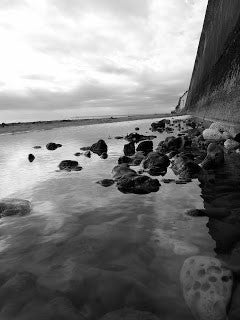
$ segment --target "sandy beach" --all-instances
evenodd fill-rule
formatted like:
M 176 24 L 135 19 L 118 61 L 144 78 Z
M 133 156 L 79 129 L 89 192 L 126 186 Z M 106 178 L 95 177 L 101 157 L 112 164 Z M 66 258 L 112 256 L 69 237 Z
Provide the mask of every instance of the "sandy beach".
M 27 122 L 11 123 L 7 123 L 0 125 L 0 134 L 12 133 L 12 134 L 20 132 L 36 131 L 41 130 L 50 130 L 54 128 L 77 126 L 91 125 L 105 123 L 121 122 L 128 121 L 132 121 L 146 119 L 151 119 L 165 117 L 171 117 L 171 114 L 140 114 L 142 115 L 121 116 L 117 116 L 98 118 L 88 118 L 84 119 L 68 120 L 63 120 L 43 121 Z

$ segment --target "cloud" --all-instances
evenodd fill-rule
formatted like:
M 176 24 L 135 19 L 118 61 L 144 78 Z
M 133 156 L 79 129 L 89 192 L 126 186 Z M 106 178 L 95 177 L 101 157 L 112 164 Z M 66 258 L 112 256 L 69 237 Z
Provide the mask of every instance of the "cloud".
M 21 118 L 25 112 L 27 120 L 31 109 L 34 117 L 47 119 L 51 117 L 50 110 L 60 117 L 80 114 L 84 115 L 109 113 L 108 114 L 165 112 L 174 107 L 180 94 L 188 88 L 202 26 L 207 0 L 100 0 L 47 0 L 35 1 L 29 0 L 21 1 L 0 1 L 0 34 L 1 38 L 0 65 L 0 110 L 2 119 L 11 120 L 14 113 L 21 111 Z

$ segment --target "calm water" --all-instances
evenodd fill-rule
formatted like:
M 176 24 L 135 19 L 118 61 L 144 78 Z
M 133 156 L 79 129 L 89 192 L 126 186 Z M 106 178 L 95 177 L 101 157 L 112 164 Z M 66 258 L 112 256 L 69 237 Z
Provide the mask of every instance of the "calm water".
M 54 129 L 49 131 L 35 132 L 1 136 L 0 170 L 1 174 L 0 193 L 1 197 L 15 197 L 29 200 L 33 205 L 33 211 L 30 216 L 4 218 L 0 220 L 0 281 L 17 272 L 26 272 L 27 278 L 32 275 L 34 285 L 29 285 L 29 280 L 23 283 L 19 294 L 10 290 L 2 306 L 1 319 L 46 319 L 41 313 L 45 306 L 56 297 L 64 298 L 65 303 L 71 305 L 63 310 L 71 312 L 65 319 L 75 319 L 74 314 L 83 315 L 83 319 L 100 319 L 105 313 L 128 306 L 153 312 L 163 320 L 184 319 L 193 319 L 183 299 L 179 282 L 179 274 L 183 261 L 189 256 L 198 254 L 205 255 L 214 255 L 214 242 L 208 233 L 207 218 L 189 218 L 183 213 L 186 209 L 204 207 L 198 180 L 185 185 L 167 184 L 162 183 L 159 192 L 143 195 L 122 194 L 113 186 L 105 188 L 95 183 L 98 179 L 111 178 L 111 172 L 122 152 L 125 140 L 117 140 L 108 138 L 133 132 L 135 127 L 139 125 L 141 134 L 151 134 L 149 128 L 151 120 L 137 121 Z M 74 153 L 79 151 L 80 147 L 90 145 L 101 138 L 107 142 L 109 149 L 109 158 L 104 160 L 94 154 L 91 159 L 84 157 L 75 157 Z M 58 163 L 65 159 L 78 160 L 83 169 L 81 172 L 56 172 Z M 64 146 L 54 151 L 48 151 L 44 146 L 50 141 L 60 143 Z M 155 146 L 168 135 L 157 133 L 158 138 L 154 140 Z M 37 157 L 33 163 L 28 163 L 27 156 L 31 152 Z M 165 178 L 175 177 L 169 168 Z M 42 149 L 36 150 L 31 147 L 42 144 Z

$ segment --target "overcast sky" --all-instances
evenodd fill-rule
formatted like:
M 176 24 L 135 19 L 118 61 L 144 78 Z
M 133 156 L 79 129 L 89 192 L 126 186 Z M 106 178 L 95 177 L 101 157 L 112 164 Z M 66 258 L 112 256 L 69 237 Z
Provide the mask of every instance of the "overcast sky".
M 179 96 L 188 89 L 208 0 L 10 0 L 0 0 L 0 37 L 1 41 L 0 58 L 0 121 L 22 121 L 65 118 L 77 116 L 167 112 L 175 107 Z

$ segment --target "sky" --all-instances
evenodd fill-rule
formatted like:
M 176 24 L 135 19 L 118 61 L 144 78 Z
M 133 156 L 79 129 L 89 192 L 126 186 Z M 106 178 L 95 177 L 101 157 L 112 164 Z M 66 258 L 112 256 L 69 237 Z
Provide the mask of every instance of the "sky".
M 87 116 L 162 113 L 172 111 L 177 104 L 179 96 L 188 89 L 194 64 L 207 4 L 207 0 L 39 0 L 0 0 L 0 37 L 1 41 L 0 58 L 0 122 L 49 120 Z

